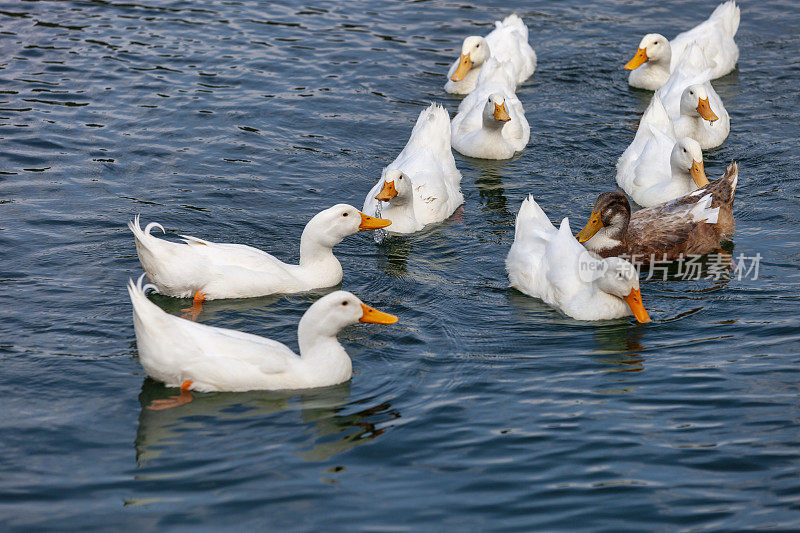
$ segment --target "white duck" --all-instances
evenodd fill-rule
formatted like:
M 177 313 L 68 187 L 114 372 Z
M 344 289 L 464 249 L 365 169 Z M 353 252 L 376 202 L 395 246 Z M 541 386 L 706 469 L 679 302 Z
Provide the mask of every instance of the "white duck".
M 299 265 L 288 264 L 261 250 L 246 245 L 217 243 L 183 235 L 184 243 L 176 243 L 157 238 L 150 234 L 152 227 L 164 228 L 154 221 L 141 230 L 138 216 L 128 225 L 134 235 L 141 265 L 148 279 L 160 293 L 178 298 L 195 297 L 195 301 L 207 299 L 256 297 L 277 293 L 292 293 L 337 285 L 342 279 L 342 267 L 331 249 L 347 236 L 362 231 L 390 226 L 390 221 L 371 217 L 346 204 L 338 204 L 315 215 L 307 224 L 301 236 Z
M 442 221 L 448 218 L 464 201 L 460 186 L 462 176 L 456 167 L 450 144 L 450 117 L 442 105 L 432 104 L 421 112 L 413 129 L 408 143 L 394 161 L 383 170 L 382 177 L 366 196 L 363 208 L 365 213 L 392 221 L 388 233 L 411 233 L 421 230 L 425 225 Z
M 691 138 L 685 137 L 676 141 L 671 122 L 657 93 L 641 119 L 639 128 L 633 141 L 618 160 L 616 182 L 639 205 L 649 207 L 679 197 L 708 183 L 704 170 L 702 151 L 699 144 Z
M 530 138 L 530 128 L 521 103 L 513 91 L 510 74 L 506 66 L 492 58 L 483 66 L 477 88 L 462 101 L 451 125 L 453 149 L 467 156 L 486 159 L 507 159 L 525 148 Z
M 646 34 L 641 41 L 634 57 L 624 67 L 632 71 L 629 77 L 629 86 L 651 90 L 656 90 L 664 84 L 688 48 L 696 41 L 711 70 L 709 79 L 716 79 L 732 71 L 735 67 L 739 54 L 734 38 L 738 28 L 741 13 L 733 0 L 719 5 L 708 19 L 690 30 L 677 35 L 671 42 L 662 35 L 657 33 Z
M 730 134 L 730 118 L 719 97 L 713 89 L 708 87 L 704 84 L 695 84 L 685 87 L 682 91 L 678 105 L 678 112 L 670 114 L 673 124 L 674 133 L 678 137 L 689 137 L 696 140 L 703 150 L 720 146 Z
M 137 283 L 129 280 L 128 289 L 133 307 L 134 325 L 140 362 L 149 376 L 170 386 L 179 386 L 184 390 L 195 390 L 199 392 L 298 389 L 328 386 L 348 381 L 352 374 L 351 360 L 335 336 L 344 327 L 360 322 L 391 324 L 397 321 L 397 317 L 376 310 L 364 304 L 350 292 L 337 291 L 323 297 L 310 306 L 299 322 L 298 328 L 299 356 L 282 343 L 255 335 L 196 323 L 167 313 L 147 299 L 141 276 Z
M 710 83 L 710 69 L 698 46 L 694 43 L 688 49 L 667 81 L 656 93 L 661 99 L 667 112 L 674 124 L 675 134 L 679 137 L 688 136 L 698 141 L 703 149 L 709 149 L 720 145 L 730 133 L 730 117 L 721 99 Z
M 511 286 L 530 296 L 542 299 L 545 303 L 578 320 L 598 320 L 618 318 L 633 314 L 639 322 L 650 322 L 649 317 L 642 303 L 637 270 L 630 263 L 620 258 L 596 259 L 572 236 L 568 219 L 564 218 L 559 229 L 555 228 L 533 198 L 529 196 L 522 204 L 516 220 L 515 238 L 506 260 L 506 268 Z
M 685 195 L 709 183 L 704 170 L 703 156 L 699 143 L 686 136 L 675 143 L 663 137 L 652 141 L 658 143 L 670 142 L 673 146 L 669 152 L 663 152 L 664 146 L 655 146 L 652 155 L 646 152 L 640 160 L 620 160 L 623 165 L 618 168 L 617 181 L 621 188 L 626 191 L 635 202 L 644 207 L 651 207 Z M 662 154 L 667 154 L 667 161 L 662 161 Z
M 456 94 L 468 94 L 475 88 L 482 66 L 492 56 L 503 62 L 508 61 L 513 70 L 514 78 L 514 87 L 518 86 L 533 74 L 537 63 L 536 53 L 528 43 L 528 30 L 524 23 L 518 15 L 512 13 L 501 22 L 496 20 L 494 30 L 485 37 L 475 36 L 467 37 L 463 42 L 460 57 L 451 66 L 448 72 L 448 80 L 444 87 L 446 92 Z

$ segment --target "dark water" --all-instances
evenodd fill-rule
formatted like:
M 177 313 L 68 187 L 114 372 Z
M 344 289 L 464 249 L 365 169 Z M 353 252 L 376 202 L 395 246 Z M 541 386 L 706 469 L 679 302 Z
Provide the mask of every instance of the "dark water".
M 496 6 L 446 2 L 273 4 L 231 1 L 153 2 L 5 2 L 0 5 L 0 466 L 0 523 L 3 529 L 44 528 L 370 530 L 428 529 L 707 530 L 800 528 L 799 214 L 800 10 L 795 1 L 742 2 L 739 70 L 714 83 L 732 115 L 732 134 L 722 147 L 705 153 L 708 174 L 717 177 L 732 159 L 741 163 L 733 254 L 762 255 L 759 280 L 646 281 L 641 291 L 654 322 L 642 327 L 630 319 L 588 324 L 564 318 L 543 304 L 509 289 L 503 267 L 518 204 L 531 191 L 553 220 L 569 214 L 577 230 L 598 193 L 613 186 L 614 163 L 631 139 L 650 94 L 629 89 L 622 68 L 645 32 L 659 30 L 670 37 L 710 13 L 717 1 L 532 1 Z M 317 210 L 343 201 L 360 207 L 365 194 L 404 145 L 418 112 L 434 99 L 454 111 L 458 101 L 443 94 L 444 73 L 466 34 L 487 32 L 491 21 L 513 10 L 524 17 L 540 60 L 538 71 L 518 92 L 532 127 L 532 143 L 511 162 L 483 162 L 457 157 L 466 203 L 451 220 L 418 234 L 376 246 L 366 234 L 348 238 L 336 250 L 346 272 L 342 287 L 402 319 L 395 327 L 356 326 L 340 335 L 355 363 L 351 383 L 303 394 L 199 394 L 186 406 L 156 413 L 143 406 L 176 392 L 146 379 L 138 362 L 125 281 L 141 273 L 126 222 L 137 213 L 164 224 L 169 232 L 251 244 L 295 260 L 301 227 Z M 315 295 L 209 303 L 199 321 L 265 335 L 296 347 L 295 325 Z M 155 297 L 155 301 L 175 314 L 188 302 Z

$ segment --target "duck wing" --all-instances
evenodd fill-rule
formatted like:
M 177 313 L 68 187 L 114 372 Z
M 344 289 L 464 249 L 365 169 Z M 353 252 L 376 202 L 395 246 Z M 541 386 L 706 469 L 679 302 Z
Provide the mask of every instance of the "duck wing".
M 528 42 L 528 30 L 521 18 L 515 13 L 505 18 L 502 22 L 496 21 L 494 30 L 487 35 L 486 39 L 488 43 L 493 57 L 502 62 L 508 61 L 513 67 L 515 86 L 522 83 L 533 74 L 537 61 L 535 52 Z
M 240 373 L 246 371 L 272 374 L 285 371 L 297 357 L 288 347 L 279 342 L 252 334 L 200 324 L 168 314 L 146 297 L 141 276 L 136 283 L 129 281 L 128 290 L 133 307 L 135 328 L 140 358 L 148 372 L 155 370 L 154 377 L 170 385 L 180 385 L 182 381 L 189 379 L 212 383 L 234 371 Z M 203 374 L 191 374 L 186 371 L 192 367 L 204 368 Z
M 720 219 L 720 205 L 714 205 L 713 195 L 707 186 L 674 200 L 635 212 L 631 217 L 628 230 L 629 251 L 636 261 L 669 261 L 677 259 L 680 255 L 709 253 L 719 246 L 714 227 Z
M 586 281 L 581 280 L 580 267 L 592 263 L 598 263 L 574 237 L 570 228 L 569 221 L 566 216 L 562 221 L 556 235 L 548 244 L 545 251 L 546 276 L 552 291 L 552 302 L 544 298 L 551 305 L 558 303 L 560 308 L 577 293 L 586 287 Z
M 273 275 L 277 276 L 290 274 L 286 264 L 268 253 L 256 248 L 247 245 L 227 243 L 217 243 L 187 235 L 180 235 L 185 243 L 195 252 L 197 256 L 206 260 L 217 267 L 239 267 L 244 269 L 262 272 L 266 275 Z
M 670 175 L 669 158 L 675 139 L 672 123 L 660 98 L 657 93 L 651 100 L 650 104 L 642 117 L 634 139 L 618 160 L 616 180 L 618 185 L 630 196 L 636 201 L 635 195 L 637 190 L 644 185 L 644 181 L 638 182 L 637 177 L 643 177 L 647 183 L 651 181 L 650 176 L 662 176 L 665 172 Z
M 734 41 L 734 37 L 738 30 L 740 18 L 740 11 L 734 0 L 730 0 L 717 6 L 708 19 L 688 31 L 678 34 L 670 43 L 672 54 L 672 63 L 673 69 L 681 59 L 686 50 L 695 42 L 701 47 L 705 56 L 709 62 L 708 66 L 715 71 L 715 77 L 725 74 L 732 69 L 738 59 L 738 48 Z
M 506 268 L 511 285 L 528 294 L 541 297 L 544 274 L 542 266 L 548 244 L 556 235 L 557 231 L 541 208 L 535 201 L 531 194 L 523 202 L 516 219 L 514 240 L 506 259 Z

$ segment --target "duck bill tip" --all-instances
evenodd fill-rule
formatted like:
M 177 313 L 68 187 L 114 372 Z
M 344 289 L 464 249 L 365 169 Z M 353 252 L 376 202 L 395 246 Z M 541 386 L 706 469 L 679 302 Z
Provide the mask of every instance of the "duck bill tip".
M 450 78 L 453 82 L 457 82 L 462 80 L 472 68 L 473 64 L 468 54 L 461 54 L 458 66 L 451 76 Z
M 372 323 L 386 325 L 390 325 L 399 321 L 398 317 L 394 315 L 380 311 L 362 303 L 362 316 L 359 320 L 359 322 L 366 323 Z
M 649 59 L 646 52 L 646 49 L 638 48 L 636 53 L 632 59 L 627 63 L 623 66 L 627 70 L 634 70 L 642 65 L 648 61 Z
M 648 323 L 652 321 L 642 302 L 641 293 L 639 289 L 631 289 L 630 293 L 624 299 L 630 308 L 634 316 L 639 323 Z
M 496 121 L 503 122 L 507 122 L 511 120 L 511 118 L 506 107 L 505 102 L 499 106 L 495 103 L 494 117 Z
M 359 231 L 365 231 L 379 229 L 389 226 L 392 222 L 389 220 L 369 216 L 362 212 L 361 215 L 361 222 L 359 226 Z
M 702 161 L 698 161 L 694 160 L 692 165 L 690 169 L 690 174 L 698 188 L 702 187 L 708 184 L 709 182 L 705 173 L 704 169 L 704 165 Z
M 709 97 L 704 99 L 699 99 L 698 104 L 696 110 L 701 117 L 709 122 L 713 122 L 718 120 L 718 116 L 714 113 L 711 107 L 709 101 Z
M 584 243 L 593 237 L 598 231 L 604 227 L 599 212 L 593 212 L 591 215 L 589 220 L 582 230 L 575 237 L 580 243 Z
M 389 201 L 398 195 L 396 188 L 394 181 L 385 181 L 381 191 L 374 198 L 380 201 Z

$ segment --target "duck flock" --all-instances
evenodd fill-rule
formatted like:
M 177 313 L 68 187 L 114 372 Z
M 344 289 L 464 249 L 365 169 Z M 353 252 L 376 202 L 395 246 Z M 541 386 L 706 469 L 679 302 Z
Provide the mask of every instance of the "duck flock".
M 449 218 L 462 204 L 461 177 L 452 150 L 469 157 L 501 160 L 511 158 L 527 146 L 531 130 L 515 89 L 533 74 L 538 60 L 528 41 L 528 30 L 521 18 L 513 14 L 498 22 L 488 36 L 468 36 L 447 74 L 446 92 L 464 96 L 453 119 L 442 106 L 434 103 L 420 113 L 407 144 L 366 196 L 362 210 L 342 203 L 321 211 L 308 222 L 301 236 L 299 265 L 288 264 L 261 250 L 241 244 L 217 243 L 186 235 L 180 243 L 156 237 L 151 231 L 164 228 L 154 221 L 142 228 L 138 216 L 129 224 L 144 274 L 128 284 L 140 362 L 150 377 L 183 391 L 176 404 L 183 403 L 186 392 L 298 389 L 334 385 L 351 379 L 352 362 L 337 338 L 338 331 L 357 322 L 392 324 L 399 318 L 366 305 L 350 292 L 336 291 L 318 299 L 301 318 L 298 326 L 299 356 L 282 343 L 251 334 L 199 324 L 195 320 L 204 300 L 295 293 L 339 285 L 344 272 L 332 249 L 346 237 L 361 231 L 378 230 L 380 237 L 412 233 Z M 734 70 L 739 54 L 734 39 L 739 23 L 739 9 L 733 0 L 719 5 L 705 22 L 671 40 L 656 33 L 645 35 L 628 64 L 630 86 L 655 91 L 631 143 L 618 160 L 616 181 L 620 189 L 599 194 L 585 227 L 574 237 L 567 217 L 556 228 L 530 194 L 521 204 L 506 265 L 510 285 L 578 320 L 612 319 L 632 315 L 641 323 L 650 322 L 639 287 L 639 266 L 717 252 L 735 230 L 732 209 L 739 167 L 731 163 L 722 177 L 710 182 L 705 175 L 702 150 L 721 145 L 730 133 L 730 117 L 710 81 Z M 145 296 L 150 288 L 166 296 L 194 299 L 182 318 L 167 313 Z M 643 209 L 632 211 L 629 197 Z M 158 408 L 174 406 L 161 401 Z

